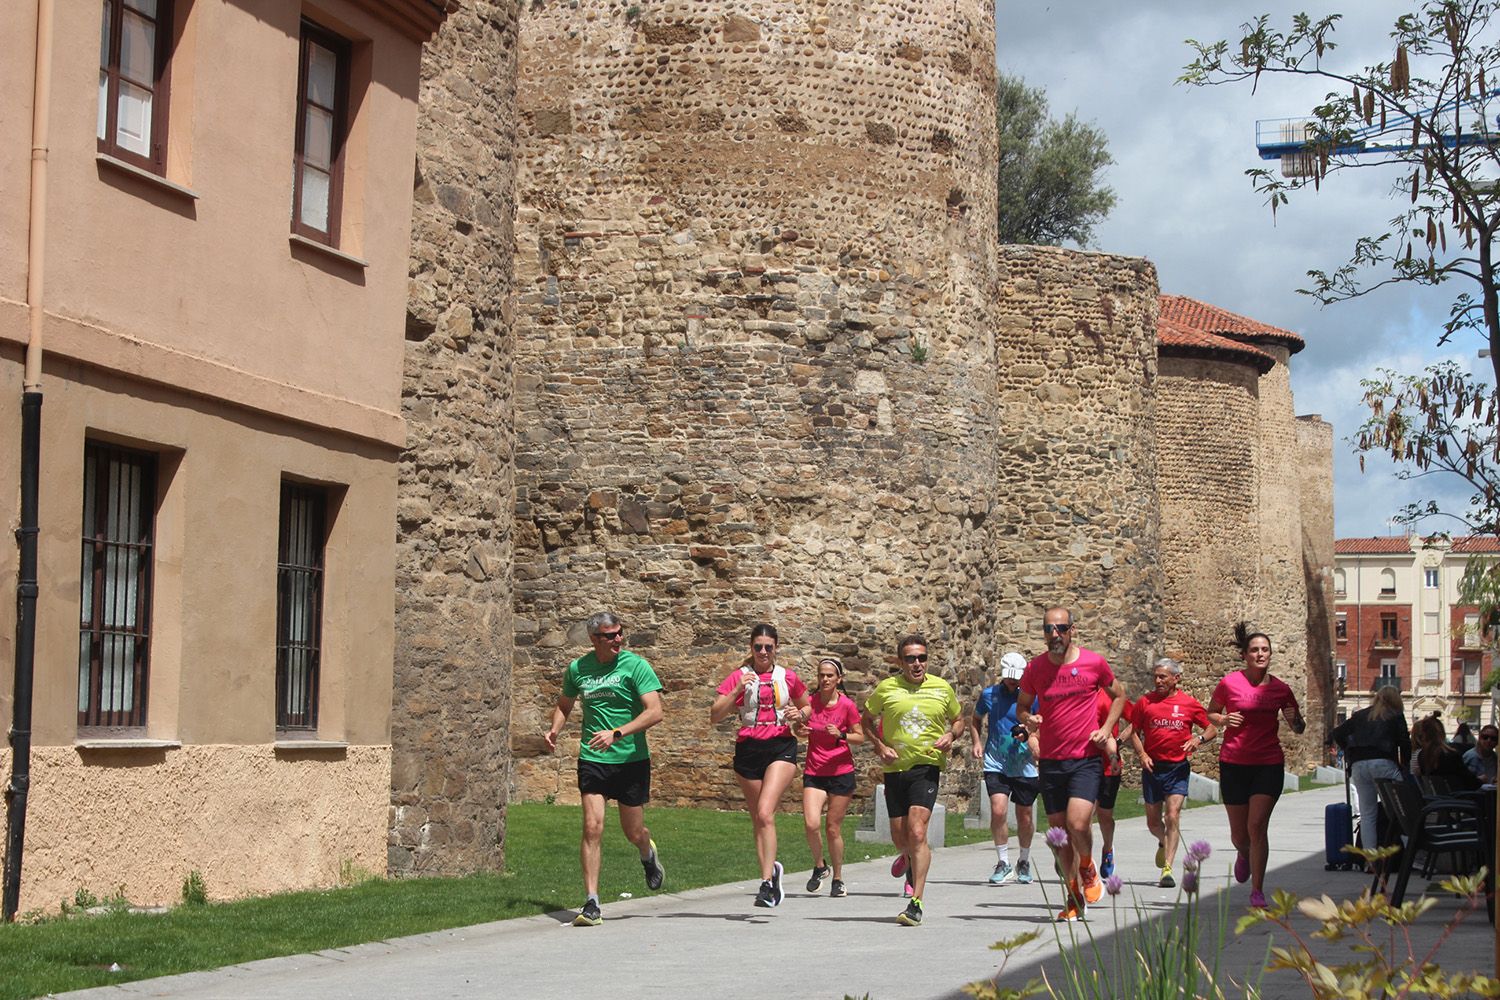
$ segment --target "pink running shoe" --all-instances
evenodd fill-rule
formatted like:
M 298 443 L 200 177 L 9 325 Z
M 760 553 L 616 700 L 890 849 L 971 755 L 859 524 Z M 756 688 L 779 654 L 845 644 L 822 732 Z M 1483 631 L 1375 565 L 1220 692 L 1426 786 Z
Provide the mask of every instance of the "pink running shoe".
M 1247 854 L 1243 853 L 1238 853 L 1233 869 L 1236 882 L 1241 883 L 1248 881 L 1250 874 L 1250 862 Z
M 909 898 L 914 897 L 915 890 L 911 878 L 911 874 L 909 870 L 905 874 L 905 878 L 903 888 L 903 896 Z
M 1264 893 L 1260 890 L 1252 890 L 1249 899 L 1249 905 L 1251 908 L 1264 909 L 1267 905 L 1267 901 Z
M 893 861 L 890 868 L 890 873 L 892 877 L 900 877 L 905 874 L 908 866 L 908 860 L 905 854 L 899 854 Z

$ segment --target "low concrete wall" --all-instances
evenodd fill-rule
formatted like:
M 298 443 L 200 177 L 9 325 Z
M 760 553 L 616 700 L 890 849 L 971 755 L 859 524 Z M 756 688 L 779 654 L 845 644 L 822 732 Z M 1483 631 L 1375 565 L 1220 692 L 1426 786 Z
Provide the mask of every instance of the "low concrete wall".
M 119 891 L 136 905 L 177 902 L 184 877 L 193 869 L 202 873 L 210 898 L 219 899 L 338 884 L 342 869 L 384 873 L 389 802 L 390 746 L 356 746 L 343 751 L 276 751 L 269 745 L 193 746 L 170 749 L 82 751 L 71 746 L 34 747 L 20 910 L 54 910 L 82 886 L 101 898 Z M 0 751 L 0 775 L 10 773 L 10 751 Z

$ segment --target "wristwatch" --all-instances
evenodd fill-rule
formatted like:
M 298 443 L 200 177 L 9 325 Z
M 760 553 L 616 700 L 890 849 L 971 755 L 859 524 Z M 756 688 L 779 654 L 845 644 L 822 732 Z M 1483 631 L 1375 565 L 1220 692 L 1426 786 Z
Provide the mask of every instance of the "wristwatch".
M 615 729 L 613 732 L 613 740 L 618 741 L 623 738 L 621 730 Z

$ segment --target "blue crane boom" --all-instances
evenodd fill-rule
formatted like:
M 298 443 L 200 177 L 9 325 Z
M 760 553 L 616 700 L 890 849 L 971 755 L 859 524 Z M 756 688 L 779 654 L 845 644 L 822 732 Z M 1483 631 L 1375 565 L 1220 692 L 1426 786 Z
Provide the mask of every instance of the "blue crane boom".
M 1317 118 L 1298 118 L 1266 119 L 1256 121 L 1256 146 L 1261 159 L 1282 159 L 1285 173 L 1288 166 L 1301 167 L 1301 162 L 1313 154 L 1308 145 L 1318 139 Z M 1401 115 L 1388 118 L 1384 124 L 1378 123 L 1353 130 L 1331 150 L 1331 155 L 1356 155 L 1374 153 L 1405 152 L 1431 144 L 1431 140 L 1412 143 L 1412 116 Z M 1496 130 L 1491 130 L 1482 114 L 1475 117 L 1471 131 L 1445 133 L 1439 140 L 1443 146 L 1450 148 L 1500 144 L 1500 115 L 1496 120 Z M 1499 88 L 1478 97 L 1449 102 L 1421 113 L 1424 124 L 1436 114 L 1454 115 L 1466 106 L 1477 106 L 1489 99 L 1500 96 Z

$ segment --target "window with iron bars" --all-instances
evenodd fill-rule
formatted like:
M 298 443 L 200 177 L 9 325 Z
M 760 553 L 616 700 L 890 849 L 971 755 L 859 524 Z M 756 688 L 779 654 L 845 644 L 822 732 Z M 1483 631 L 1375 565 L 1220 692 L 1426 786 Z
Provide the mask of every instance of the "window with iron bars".
M 318 716 L 325 534 L 327 496 L 323 488 L 283 481 L 281 491 L 278 557 L 276 680 L 276 725 L 279 730 L 317 730 Z
M 85 449 L 84 468 L 78 692 L 78 725 L 82 727 L 144 727 L 146 719 L 150 642 L 150 609 L 157 466 L 155 454 L 87 441 Z

